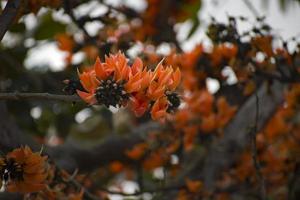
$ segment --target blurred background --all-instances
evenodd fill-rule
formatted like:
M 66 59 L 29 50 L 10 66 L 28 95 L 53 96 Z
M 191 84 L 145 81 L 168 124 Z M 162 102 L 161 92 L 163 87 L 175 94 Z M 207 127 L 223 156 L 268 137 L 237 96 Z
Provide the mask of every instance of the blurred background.
M 259 182 L 253 180 L 255 173 L 252 167 L 250 144 L 246 135 L 254 115 L 255 107 L 254 99 L 257 92 L 262 100 L 261 106 L 258 143 L 270 151 L 272 144 L 278 144 L 279 152 L 275 151 L 271 154 L 260 151 L 260 158 L 264 160 L 264 173 L 269 177 L 270 199 L 287 199 L 288 184 L 297 185 L 299 178 L 299 112 L 298 101 L 300 90 L 298 73 L 286 73 L 292 77 L 288 81 L 280 76 L 285 70 L 275 68 L 282 57 L 299 72 L 300 14 L 300 0 L 180 0 L 176 1 L 162 0 L 52 0 L 39 1 L 30 0 L 22 4 L 15 21 L 5 35 L 0 44 L 0 92 L 45 92 L 64 95 L 74 94 L 78 88 L 65 88 L 70 86 L 63 83 L 66 79 L 77 80 L 77 70 L 83 71 L 89 69 L 94 63 L 97 55 L 103 60 L 104 56 L 121 50 L 129 59 L 130 64 L 136 56 L 140 56 L 148 67 L 154 68 L 161 59 L 166 58 L 165 62 L 183 70 L 183 85 L 179 90 L 183 100 L 178 113 L 166 126 L 158 125 L 151 121 L 149 114 L 137 119 L 127 108 L 106 108 L 100 105 L 88 106 L 81 102 L 70 102 L 42 101 L 35 99 L 28 101 L 6 101 L 8 114 L 19 128 L 37 144 L 43 145 L 59 166 L 71 172 L 76 169 L 87 174 L 84 178 L 80 177 L 83 185 L 100 197 L 105 196 L 115 200 L 127 199 L 123 194 L 111 194 L 97 188 L 104 188 L 129 194 L 148 187 L 159 186 L 166 187 L 169 183 L 188 182 L 190 186 L 181 186 L 176 193 L 172 190 L 171 194 L 145 192 L 141 195 L 128 196 L 128 199 L 200 199 L 199 194 L 219 200 L 230 199 L 258 199 L 255 191 Z M 237 30 L 236 36 L 246 37 L 245 41 L 214 41 L 210 35 L 212 24 L 231 28 L 231 22 Z M 226 156 L 236 160 L 228 162 L 218 154 L 215 159 L 218 166 L 228 165 L 224 172 L 217 167 L 212 169 L 223 174 L 220 179 L 203 176 L 215 162 L 210 160 L 212 150 L 219 151 L 215 144 L 225 145 Z M 240 49 L 240 44 L 252 45 L 252 38 L 268 38 L 261 49 L 254 47 L 251 55 L 245 54 L 239 49 L 236 57 L 232 56 L 235 47 Z M 224 43 L 225 59 L 214 65 L 214 49 Z M 296 134 L 295 144 L 277 143 L 277 139 L 288 132 Z M 127 149 L 134 149 L 144 155 L 143 160 L 137 160 L 126 157 Z M 191 191 L 194 185 L 195 191 L 191 197 L 180 189 L 186 187 Z M 198 193 L 198 189 L 203 187 L 214 185 L 213 189 Z M 267 174 L 272 165 L 279 166 L 277 171 Z M 252 68 L 263 69 L 267 74 L 257 74 Z M 150 142 L 147 147 L 135 145 L 146 141 Z M 2 12 L 8 1 L 1 0 Z M 299 193 L 288 199 L 299 199 Z M 230 122 L 235 123 L 235 128 L 230 130 Z M 282 155 L 278 160 L 271 156 Z M 162 159 L 159 155 L 165 155 L 166 159 Z M 295 180 L 289 181 L 297 173 Z M 236 123 L 235 118 L 243 119 Z M 157 131 L 157 126 L 164 130 Z M 189 182 L 193 178 L 197 182 Z M 237 130 L 243 130 L 241 135 Z M 291 61 L 284 56 L 291 57 Z

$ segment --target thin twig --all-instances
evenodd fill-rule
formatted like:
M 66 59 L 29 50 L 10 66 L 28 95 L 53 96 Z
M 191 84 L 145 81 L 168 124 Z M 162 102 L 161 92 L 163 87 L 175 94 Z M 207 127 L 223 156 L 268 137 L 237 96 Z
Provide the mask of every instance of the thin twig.
M 141 18 L 141 15 L 133 9 L 127 7 L 123 7 L 121 4 L 121 7 L 115 7 L 109 4 L 108 4 L 102 0 L 98 0 L 99 2 L 100 3 L 108 8 L 110 10 L 107 12 L 113 11 L 121 13 L 127 17 L 130 18 Z
M 81 99 L 76 95 L 61 95 L 46 93 L 22 93 L 17 92 L 13 93 L 0 93 L 0 100 L 35 100 L 33 99 L 40 100 L 58 101 L 69 102 L 81 102 Z
M 21 0 L 9 0 L 6 5 L 0 17 L 0 41 L 2 40 L 5 34 L 11 25 L 14 21 L 16 17 L 21 4 Z
M 88 38 L 91 38 L 90 34 L 87 31 L 84 26 L 84 24 L 80 23 L 76 18 L 73 11 L 71 4 L 71 1 L 69 0 L 64 0 L 64 6 L 65 12 L 69 15 L 73 22 L 77 25 L 79 29 L 81 29 Z
M 97 188 L 107 193 L 112 194 L 124 196 L 138 196 L 147 193 L 152 193 L 165 192 L 176 191 L 181 189 L 185 189 L 187 187 L 184 185 L 180 185 L 178 186 L 173 186 L 165 187 L 150 189 L 142 191 L 138 191 L 133 193 L 127 193 L 116 191 L 109 190 L 104 188 Z
M 93 200 L 101 200 L 101 198 L 93 194 L 88 190 L 80 183 L 75 179 L 76 176 L 78 172 L 77 168 L 71 176 L 70 174 L 67 180 L 62 180 L 66 183 L 71 183 L 76 187 L 79 189 L 83 190 L 84 194 L 86 198 L 84 199 Z M 64 170 L 63 170 L 57 166 L 56 167 L 59 171 L 60 173 L 64 173 Z
M 252 12 L 255 17 L 259 17 L 259 13 L 258 12 L 253 5 L 249 0 L 244 0 L 245 5 L 246 5 L 251 12 Z
M 261 172 L 261 167 L 260 163 L 258 159 L 257 150 L 256 138 L 256 134 L 258 129 L 259 111 L 259 100 L 257 92 L 255 92 L 256 102 L 256 108 L 255 123 L 251 131 L 249 132 L 251 133 L 252 155 L 253 163 L 258 181 L 259 181 L 260 193 L 260 197 L 262 200 L 266 200 L 266 193 L 265 184 L 265 180 Z
M 100 200 L 101 198 L 93 194 L 82 185 L 74 179 L 70 179 L 70 183 L 71 182 L 78 188 L 83 189 L 83 191 L 86 197 L 91 200 Z
M 156 188 L 151 189 L 142 191 L 142 190 L 134 192 L 135 193 L 127 193 L 119 191 L 115 191 L 104 188 L 98 188 L 97 186 L 97 189 L 112 195 L 120 195 L 125 197 L 126 196 L 138 196 L 147 193 L 151 193 L 166 192 L 183 189 L 187 187 L 184 185 L 179 185 L 177 186 L 170 186 L 166 187 Z M 87 197 L 92 200 L 100 200 L 101 198 L 93 194 L 88 190 L 80 183 L 73 177 L 70 176 L 69 180 L 68 178 L 68 182 L 71 182 L 75 186 L 80 189 L 83 189 L 84 192 Z M 62 171 L 59 167 L 58 169 Z

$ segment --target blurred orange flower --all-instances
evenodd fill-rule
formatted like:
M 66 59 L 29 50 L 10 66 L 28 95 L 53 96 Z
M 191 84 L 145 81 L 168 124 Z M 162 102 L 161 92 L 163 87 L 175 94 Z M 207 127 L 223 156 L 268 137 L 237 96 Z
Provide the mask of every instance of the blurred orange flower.
M 156 101 L 155 102 L 151 110 L 151 115 L 154 120 L 156 120 L 161 119 L 165 117 L 167 113 L 167 109 L 168 105 L 167 98 L 165 97 L 163 97 L 161 98 Z
M 189 191 L 193 193 L 196 193 L 200 191 L 203 187 L 203 183 L 201 181 L 197 180 L 186 179 L 185 182 L 186 182 L 186 186 Z
M 33 153 L 29 147 L 25 146 L 14 150 L 12 152 L 8 153 L 6 157 L 0 159 L 0 168 L 1 176 L 7 188 L 7 191 L 12 192 L 28 193 L 40 191 L 46 187 L 45 181 L 47 176 L 46 165 L 46 157 L 39 154 L 41 153 Z
M 144 143 L 139 143 L 141 144 L 136 144 L 132 149 L 125 151 L 125 154 L 130 158 L 134 160 L 137 160 L 141 158 L 144 154 L 148 147 L 148 144 Z

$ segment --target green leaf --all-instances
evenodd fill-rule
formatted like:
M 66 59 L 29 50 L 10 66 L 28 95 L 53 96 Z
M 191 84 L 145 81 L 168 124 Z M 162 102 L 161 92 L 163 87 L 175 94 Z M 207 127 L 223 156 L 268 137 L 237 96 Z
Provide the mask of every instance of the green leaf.
M 52 14 L 53 13 L 49 12 L 44 15 L 43 15 L 39 24 L 35 32 L 34 36 L 36 40 L 43 40 L 47 39 L 52 38 L 56 35 L 54 34 L 65 32 L 66 28 L 66 25 L 60 22 L 56 21 L 52 18 Z
M 16 24 L 15 24 L 11 27 L 9 31 L 13 32 L 14 33 L 20 33 L 25 31 L 26 29 L 25 24 L 23 23 L 18 23 Z
M 193 35 L 199 26 L 200 25 L 200 21 L 198 17 L 198 12 L 201 8 L 202 4 L 202 1 L 200 0 L 195 3 L 190 4 L 186 4 L 184 5 L 184 9 L 188 14 L 189 12 L 189 17 L 192 21 L 192 27 L 189 32 L 187 38 L 188 39 Z
M 193 17 L 197 16 L 198 12 L 200 9 L 202 5 L 202 1 L 200 0 L 194 3 L 187 3 L 183 5 L 183 10 L 187 13 L 189 13 L 189 17 L 191 18 L 195 18 Z
M 186 39 L 189 39 L 195 32 L 198 28 L 200 24 L 200 19 L 199 21 L 198 17 L 195 18 L 191 20 L 194 20 L 192 22 L 193 24 Z

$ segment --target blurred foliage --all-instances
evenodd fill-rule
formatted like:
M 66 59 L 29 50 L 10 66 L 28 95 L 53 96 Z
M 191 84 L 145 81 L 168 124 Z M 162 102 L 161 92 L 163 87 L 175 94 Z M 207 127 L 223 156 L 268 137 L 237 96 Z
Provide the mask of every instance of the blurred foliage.
M 55 21 L 52 16 L 52 12 L 49 11 L 41 16 L 38 24 L 35 30 L 34 37 L 37 40 L 43 40 L 47 39 L 52 38 L 57 34 L 60 33 L 64 33 L 66 30 L 66 25 L 58 21 Z

